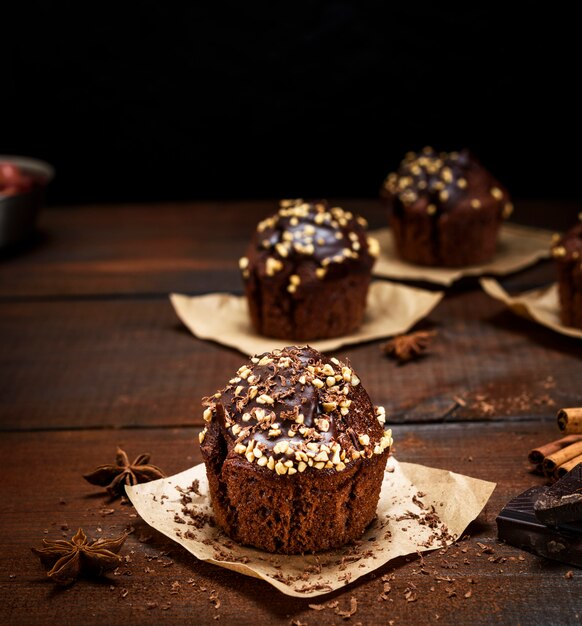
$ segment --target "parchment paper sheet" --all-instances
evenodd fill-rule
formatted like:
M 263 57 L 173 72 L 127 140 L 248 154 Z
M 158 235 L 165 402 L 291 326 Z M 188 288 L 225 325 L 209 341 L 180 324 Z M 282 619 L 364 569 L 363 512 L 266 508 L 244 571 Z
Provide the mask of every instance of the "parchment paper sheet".
M 199 522 L 212 514 L 204 465 L 200 464 L 175 476 L 126 488 L 128 495 L 139 514 L 148 524 L 178 543 L 198 558 L 243 574 L 263 579 L 287 595 L 298 597 L 312 597 L 325 594 L 342 587 L 397 557 L 448 545 L 461 536 L 468 524 L 478 516 L 495 488 L 495 484 L 446 471 L 408 463 L 400 463 L 390 457 L 385 474 L 376 519 L 358 543 L 340 549 L 307 556 L 291 556 L 275 555 L 236 544 L 214 526 Z M 440 521 L 435 529 L 421 521 L 430 510 L 433 505 Z M 199 495 L 188 494 L 185 505 L 181 496 L 195 480 L 199 481 Z
M 390 278 L 425 281 L 448 286 L 460 278 L 466 276 L 479 276 L 485 274 L 505 275 L 524 268 L 550 255 L 552 232 L 513 224 L 503 224 L 500 230 L 497 251 L 492 261 L 483 265 L 460 268 L 439 268 L 416 265 L 400 260 L 396 252 L 393 237 L 390 229 L 386 228 L 370 232 L 380 243 L 381 253 L 373 269 L 373 275 Z
M 492 297 L 505 303 L 513 311 L 519 315 L 530 319 L 559 333 L 573 337 L 582 338 L 582 330 L 562 325 L 560 318 L 560 309 L 557 284 L 555 283 L 550 286 L 530 291 L 514 296 L 509 295 L 495 279 L 483 278 L 480 283 L 486 293 Z
M 215 293 L 198 296 L 188 296 L 177 294 L 171 294 L 170 299 L 178 316 L 194 335 L 202 339 L 212 340 L 239 350 L 245 355 L 258 354 L 291 345 L 304 345 L 305 341 L 273 339 L 257 335 L 251 326 L 245 297 L 224 293 Z M 349 335 L 331 339 L 310 341 L 309 345 L 322 352 L 333 350 L 345 345 L 353 344 L 404 333 L 421 319 L 428 315 L 443 297 L 443 292 L 434 292 L 378 280 L 370 285 L 365 321 L 359 330 Z

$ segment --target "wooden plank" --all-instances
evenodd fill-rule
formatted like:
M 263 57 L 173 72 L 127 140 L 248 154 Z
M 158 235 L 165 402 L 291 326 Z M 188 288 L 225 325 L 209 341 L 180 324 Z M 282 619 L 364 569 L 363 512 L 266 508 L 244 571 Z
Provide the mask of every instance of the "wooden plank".
M 0 570 L 0 620 L 6 624 L 94 624 L 223 623 L 291 624 L 294 619 L 308 625 L 341 623 L 448 624 L 575 624 L 581 611 L 582 572 L 575 570 L 572 578 L 565 577 L 570 567 L 547 561 L 496 542 L 495 517 L 506 501 L 526 488 L 541 483 L 541 479 L 528 473 L 525 460 L 528 449 L 555 436 L 555 425 L 536 422 L 514 423 L 399 426 L 395 428 L 398 458 L 495 481 L 499 484 L 486 508 L 469 530 L 471 536 L 444 554 L 436 552 L 424 556 L 424 575 L 416 557 L 394 561 L 345 589 L 320 599 L 318 603 L 338 600 L 340 610 L 348 609 L 351 597 L 357 598 L 357 613 L 346 623 L 330 609 L 318 612 L 307 606 L 314 601 L 289 598 L 262 582 L 199 561 L 143 523 L 129 506 L 111 502 L 81 478 L 81 474 L 113 458 L 115 444 L 123 444 L 131 455 L 149 450 L 153 461 L 172 474 L 200 461 L 193 429 L 134 430 L 114 433 L 103 431 L 77 432 L 7 433 L 0 440 L 0 450 L 5 466 L 0 522 L 4 542 Z M 113 536 L 127 529 L 133 530 L 122 551 L 131 558 L 117 576 L 110 574 L 102 582 L 82 580 L 67 590 L 56 590 L 29 549 L 44 537 L 53 539 L 72 534 L 80 526 L 92 536 Z M 386 602 L 377 598 L 383 590 L 382 575 L 394 575 Z M 220 608 L 214 609 L 212 593 L 220 599 Z M 477 542 L 484 544 L 493 552 L 484 554 Z M 414 601 L 407 601 L 406 590 L 412 590 Z
M 5 258 L 0 266 L 0 297 L 85 296 L 99 294 L 156 294 L 177 291 L 190 293 L 220 290 L 241 292 L 242 288 L 236 262 L 243 253 L 256 223 L 263 217 L 273 212 L 277 202 L 262 200 L 239 202 L 202 202 L 183 204 L 101 206 L 46 210 L 42 215 L 40 225 L 42 235 L 38 243 L 19 255 Z M 517 221 L 549 228 L 564 228 L 574 221 L 576 214 L 571 207 L 561 204 L 562 210 L 548 210 L 545 203 L 519 202 L 516 213 Z M 373 228 L 385 226 L 387 213 L 377 200 L 337 200 L 337 203 L 366 215 Z
M 257 222 L 277 208 L 276 202 L 263 200 L 250 202 L 213 202 L 182 204 L 101 206 L 46 210 L 40 222 L 41 237 L 39 243 L 24 254 L 6 259 L 0 267 L 0 296 L 21 296 L 162 293 L 170 291 L 203 292 L 215 290 L 243 291 L 238 269 L 238 258 L 243 254 Z M 374 202 L 375 214 L 381 214 L 381 208 Z
M 239 352 L 193 338 L 177 319 L 168 300 L 134 300 L 0 303 L 0 333 L 4 342 L 0 358 L 0 427 L 4 429 L 193 425 L 201 423 L 200 399 L 220 388 L 245 359 Z M 378 342 L 337 350 L 336 355 L 351 360 L 375 403 L 384 405 L 394 421 L 429 421 L 483 419 L 498 419 L 508 417 L 553 416 L 558 407 L 582 404 L 580 381 L 582 370 L 578 343 L 517 317 L 481 292 L 453 291 L 422 325 L 436 328 L 439 334 L 429 357 L 402 366 L 382 356 Z

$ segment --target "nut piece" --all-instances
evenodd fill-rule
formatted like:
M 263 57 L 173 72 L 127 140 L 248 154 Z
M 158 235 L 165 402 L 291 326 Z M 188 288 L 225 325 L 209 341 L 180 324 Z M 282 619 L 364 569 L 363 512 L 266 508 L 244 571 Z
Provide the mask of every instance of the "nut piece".
M 364 446 L 368 446 L 370 442 L 370 439 L 368 434 L 361 434 L 359 435 L 358 436 L 358 440 L 360 444 Z

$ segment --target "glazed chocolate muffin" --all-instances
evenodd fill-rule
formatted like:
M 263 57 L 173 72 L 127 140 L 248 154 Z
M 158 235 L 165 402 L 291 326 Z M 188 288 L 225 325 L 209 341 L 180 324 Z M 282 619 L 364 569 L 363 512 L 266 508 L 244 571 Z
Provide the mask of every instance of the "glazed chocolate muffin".
M 276 338 L 310 340 L 340 336 L 356 330 L 363 320 L 372 267 L 379 250 L 377 240 L 366 236 L 366 220 L 338 207 L 328 208 L 326 202 L 306 203 L 301 200 L 282 201 L 278 213 L 260 222 L 245 257 L 239 259 L 252 323 L 258 334 Z
M 204 418 L 207 424 L 200 434 L 201 451 L 205 463 L 213 509 L 218 526 L 237 542 L 273 552 L 289 554 L 317 551 L 340 546 L 360 537 L 374 518 L 386 463 L 392 442 L 391 430 L 384 430 L 385 414 L 383 407 L 374 407 L 356 375 L 349 366 L 334 358 L 329 359 L 309 347 L 291 347 L 252 358 L 240 368 L 224 389 L 204 400 Z
M 557 264 L 559 296 L 560 303 L 561 319 L 564 325 L 578 328 L 582 328 L 582 221 L 555 242 L 552 248 L 552 254 Z
M 419 154 L 412 152 L 407 154 L 397 172 L 389 174 L 384 184 L 382 194 L 391 209 L 390 220 L 398 254 L 403 260 L 420 265 L 455 267 L 479 264 L 489 261 L 494 256 L 498 231 L 503 218 L 508 218 L 513 209 L 507 191 L 467 150 L 440 154 L 427 147 Z

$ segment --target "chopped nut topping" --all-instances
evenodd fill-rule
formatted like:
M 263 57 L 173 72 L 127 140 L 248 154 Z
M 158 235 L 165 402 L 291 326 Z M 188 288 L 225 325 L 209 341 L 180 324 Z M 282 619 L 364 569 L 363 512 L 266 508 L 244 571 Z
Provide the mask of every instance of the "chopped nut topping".
M 491 195 L 496 199 L 500 201 L 503 197 L 503 193 L 501 189 L 497 187 L 492 187 L 490 190 Z
M 377 258 L 380 254 L 380 245 L 378 241 L 378 240 L 373 237 L 368 237 L 367 239 L 368 251 L 371 256 Z
M 470 204 L 472 208 L 477 209 L 481 208 L 482 205 L 480 200 L 476 198 L 472 199 L 471 198 Z
M 246 461 L 276 472 L 280 476 L 304 472 L 307 468 L 344 470 L 351 461 L 381 453 L 391 444 L 391 438 L 371 441 L 369 435 L 356 436 L 355 446 L 365 441 L 365 452 L 355 450 L 354 443 L 345 431 L 346 426 L 341 420 L 348 415 L 353 400 L 348 396 L 360 382 L 355 373 L 335 357 L 330 360 L 314 357 L 298 359 L 300 349 L 296 349 L 274 350 L 271 354 L 254 357 L 239 369 L 222 393 L 222 409 L 218 414 L 208 398 L 205 412 L 211 419 L 218 417 L 227 429 L 227 436 L 234 438 L 232 453 L 246 457 Z M 316 387 L 308 394 L 315 394 L 317 405 L 303 408 L 301 386 L 311 383 Z M 385 410 L 376 407 L 375 414 L 380 423 L 385 419 Z M 207 434 L 205 429 L 198 434 L 201 442 Z M 245 379 L 249 386 L 245 393 L 246 385 L 235 383 Z
M 513 212 L 514 206 L 513 208 L 513 203 L 509 202 L 504 205 L 503 212 L 503 217 L 506 219 L 510 217 Z
M 362 434 L 358 435 L 358 440 L 360 444 L 364 446 L 368 446 L 370 442 L 370 440 L 369 435 L 365 434 Z
M 280 260 L 270 257 L 266 261 L 266 272 L 268 276 L 273 276 L 279 271 L 283 270 L 283 264 Z
M 319 369 L 320 373 L 325 375 L 328 376 L 333 376 L 335 375 L 335 371 L 332 366 L 328 363 L 327 363 L 322 367 Z
M 382 406 L 377 406 L 376 409 L 376 414 L 378 421 L 382 427 L 385 423 L 386 419 L 386 412 L 384 407 Z
M 322 418 L 318 418 L 315 422 L 319 430 L 323 432 L 328 432 L 329 430 L 330 424 L 328 419 Z
M 279 475 L 283 475 L 287 473 L 288 469 L 284 464 L 279 461 L 275 464 L 274 468 L 277 474 Z

